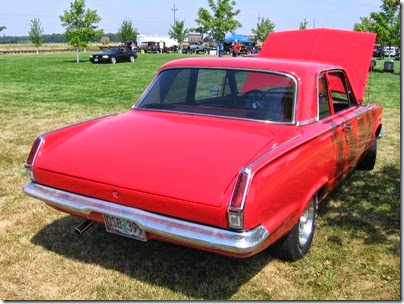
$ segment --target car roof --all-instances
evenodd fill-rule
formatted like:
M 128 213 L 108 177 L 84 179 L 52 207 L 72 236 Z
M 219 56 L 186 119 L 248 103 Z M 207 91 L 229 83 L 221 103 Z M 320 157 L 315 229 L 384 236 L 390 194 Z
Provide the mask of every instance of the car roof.
M 161 69 L 181 67 L 190 67 L 197 68 L 195 67 L 212 68 L 251 69 L 267 71 L 274 71 L 292 74 L 300 78 L 300 77 L 311 76 L 325 70 L 334 69 L 340 69 L 340 67 L 325 63 L 302 60 L 281 59 L 241 57 L 242 58 L 219 58 L 215 57 L 213 58 L 187 58 L 171 61 L 163 65 Z

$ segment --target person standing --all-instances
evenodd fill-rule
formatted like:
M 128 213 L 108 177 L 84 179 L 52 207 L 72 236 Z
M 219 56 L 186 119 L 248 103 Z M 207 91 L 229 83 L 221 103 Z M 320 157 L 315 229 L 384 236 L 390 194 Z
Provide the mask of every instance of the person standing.
M 218 57 L 222 57 L 223 56 L 224 46 L 222 41 L 219 41 L 217 48 L 218 53 Z
M 238 57 L 238 55 L 240 51 L 241 46 L 240 45 L 238 41 L 236 40 L 235 39 L 234 44 L 232 49 L 233 53 L 233 57 Z
M 164 53 L 163 52 L 163 47 L 164 49 L 163 43 L 161 40 L 159 43 L 160 54 Z

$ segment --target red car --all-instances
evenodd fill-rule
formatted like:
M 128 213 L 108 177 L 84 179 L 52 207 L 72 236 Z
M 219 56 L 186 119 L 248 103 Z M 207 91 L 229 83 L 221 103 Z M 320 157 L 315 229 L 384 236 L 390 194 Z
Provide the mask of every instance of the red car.
M 23 188 L 26 193 L 61 211 L 87 219 L 76 231 L 82 232 L 93 222 L 104 223 L 107 231 L 143 241 L 157 239 L 237 257 L 248 257 L 275 243 L 281 257 L 288 260 L 300 259 L 308 250 L 314 234 L 318 204 L 355 168 L 372 170 L 376 159 L 376 138 L 382 135 L 382 109 L 379 105 L 362 104 L 367 75 L 375 38 L 374 34 L 335 30 L 318 29 L 312 30 L 271 33 L 258 58 L 198 58 L 175 60 L 164 65 L 131 111 L 87 121 L 41 135 L 35 140 L 26 165 L 31 181 Z M 339 53 L 341 43 L 354 49 L 362 55 L 354 57 Z

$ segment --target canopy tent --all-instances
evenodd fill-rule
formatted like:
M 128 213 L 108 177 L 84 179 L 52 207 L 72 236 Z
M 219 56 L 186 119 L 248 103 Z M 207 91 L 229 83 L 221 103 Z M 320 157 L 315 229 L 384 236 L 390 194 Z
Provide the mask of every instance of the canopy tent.
M 246 37 L 239 34 L 234 34 L 236 35 L 232 35 L 225 37 L 224 41 L 227 42 L 231 43 L 237 40 L 238 42 L 245 43 L 254 42 L 252 41 Z

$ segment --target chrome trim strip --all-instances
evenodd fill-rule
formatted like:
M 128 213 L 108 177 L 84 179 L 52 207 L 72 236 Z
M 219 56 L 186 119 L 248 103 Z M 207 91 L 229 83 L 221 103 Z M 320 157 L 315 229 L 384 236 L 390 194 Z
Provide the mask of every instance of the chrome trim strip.
M 222 229 L 173 218 L 110 202 L 68 192 L 30 182 L 22 189 L 26 194 L 43 201 L 49 205 L 60 209 L 77 213 L 84 217 L 88 216 L 93 212 L 119 217 L 136 222 L 144 231 L 188 244 L 235 254 L 247 254 L 260 248 L 269 236 L 269 232 L 261 225 L 252 230 L 239 232 Z
M 244 210 L 244 207 L 247 195 L 251 182 L 252 177 L 252 173 L 251 168 L 247 168 L 249 167 L 242 169 L 239 173 L 234 184 L 232 194 L 230 200 L 229 206 L 228 208 L 228 212 L 240 212 Z M 246 173 L 248 176 L 247 182 L 245 187 L 243 195 L 242 200 L 241 206 L 239 208 L 235 208 L 231 206 L 231 202 L 235 193 L 234 193 L 236 189 L 235 189 L 237 182 L 238 179 L 242 173 Z
M 304 121 L 298 121 L 296 125 L 298 126 L 302 126 L 310 124 L 318 121 L 318 118 L 311 118 L 313 119 L 309 119 Z
M 289 125 L 296 125 L 297 99 L 299 90 L 298 81 L 295 75 L 288 73 L 279 71 L 262 69 L 257 69 L 243 68 L 220 66 L 183 66 L 167 67 L 160 70 L 155 76 L 141 96 L 136 103 L 132 106 L 132 110 L 144 110 L 161 112 L 165 112 L 183 114 L 190 114 L 202 116 L 215 117 L 233 119 L 253 121 L 261 122 L 266 123 L 271 123 Z M 280 122 L 265 120 L 257 120 L 244 118 L 240 118 L 227 116 L 223 116 L 208 114 L 187 112 L 171 111 L 167 110 L 149 109 L 137 108 L 140 104 L 142 99 L 150 90 L 152 85 L 159 74 L 164 71 L 174 69 L 198 69 L 231 70 L 244 71 L 264 73 L 274 74 L 284 76 L 290 78 L 294 83 L 295 87 L 293 103 L 293 116 L 292 121 L 288 122 Z
M 33 169 L 35 162 L 36 159 L 45 141 L 45 137 L 46 133 L 44 133 L 40 135 L 39 134 L 38 138 L 40 141 L 40 142 L 34 155 L 31 164 L 24 163 L 24 167 L 26 170 L 31 172 L 31 174 L 29 174 L 29 177 L 34 181 L 36 180 L 35 177 L 33 170 Z
M 276 146 L 275 146 L 268 151 L 263 154 L 247 166 L 247 168 L 249 168 L 252 172 L 252 168 L 260 161 L 272 153 L 289 143 L 297 139 L 303 135 L 299 134 L 283 142 Z

